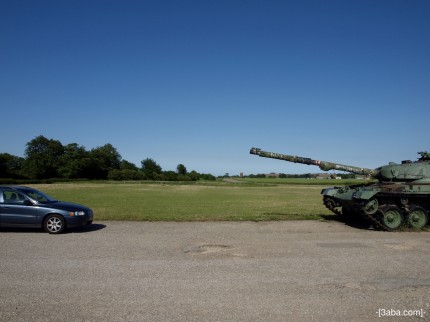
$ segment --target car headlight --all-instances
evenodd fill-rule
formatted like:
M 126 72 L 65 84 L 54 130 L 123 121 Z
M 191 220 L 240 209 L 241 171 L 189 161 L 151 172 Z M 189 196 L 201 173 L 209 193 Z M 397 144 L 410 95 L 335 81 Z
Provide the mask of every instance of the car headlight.
M 69 212 L 70 216 L 74 217 L 75 216 L 84 216 L 85 214 L 85 212 L 83 211 L 76 211 L 74 212 Z

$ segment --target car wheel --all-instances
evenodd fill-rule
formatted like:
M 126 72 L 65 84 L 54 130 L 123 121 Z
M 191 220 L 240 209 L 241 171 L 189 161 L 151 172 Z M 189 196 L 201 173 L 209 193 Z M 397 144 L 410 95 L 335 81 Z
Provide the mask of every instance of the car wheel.
M 65 228 L 65 221 L 63 217 L 59 215 L 50 215 L 45 219 L 44 226 L 45 231 L 49 233 L 50 234 L 59 234 L 63 232 Z

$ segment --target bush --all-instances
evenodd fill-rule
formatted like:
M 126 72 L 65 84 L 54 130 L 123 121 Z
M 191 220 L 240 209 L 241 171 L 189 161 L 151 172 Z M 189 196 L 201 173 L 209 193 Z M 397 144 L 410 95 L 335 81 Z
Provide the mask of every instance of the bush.
M 200 177 L 200 179 L 205 180 L 211 181 L 215 181 L 216 179 L 216 177 L 211 174 L 201 174 Z
M 125 169 L 122 170 L 114 169 L 109 171 L 108 178 L 110 180 L 118 181 L 127 180 L 143 180 L 145 175 L 137 170 Z

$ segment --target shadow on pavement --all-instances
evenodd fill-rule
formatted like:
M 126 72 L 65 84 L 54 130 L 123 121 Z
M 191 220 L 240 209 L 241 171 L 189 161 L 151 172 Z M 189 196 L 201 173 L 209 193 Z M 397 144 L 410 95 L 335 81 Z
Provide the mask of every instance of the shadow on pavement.
M 82 227 L 78 228 L 74 228 L 66 231 L 65 233 L 88 233 L 98 231 L 103 229 L 107 227 L 105 226 L 107 225 L 101 224 L 92 223 L 92 224 Z
M 79 233 L 89 233 L 101 230 L 107 227 L 103 224 L 97 224 L 93 223 L 93 224 L 82 227 L 76 228 L 66 229 L 66 231 L 62 234 Z M 0 227 L 0 233 L 45 233 L 45 231 L 41 228 L 34 228 L 14 227 Z
M 342 223 L 343 223 L 348 226 L 358 229 L 368 230 L 372 227 L 370 223 L 364 218 L 358 217 L 360 216 L 356 216 L 350 217 L 352 216 L 334 215 L 321 215 L 321 217 L 328 221 L 336 221 Z

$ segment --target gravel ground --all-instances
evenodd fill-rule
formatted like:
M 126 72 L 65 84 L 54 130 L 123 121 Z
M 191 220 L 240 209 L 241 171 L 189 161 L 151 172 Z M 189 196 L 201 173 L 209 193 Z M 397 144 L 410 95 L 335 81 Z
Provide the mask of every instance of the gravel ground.
M 318 221 L 289 221 L 285 222 L 210 222 L 200 223 L 98 222 L 85 229 L 56 236 L 37 231 L 0 229 L 0 321 L 261 321 L 321 321 L 430 320 L 430 232 L 409 232 L 391 233 L 353 228 L 338 222 Z

